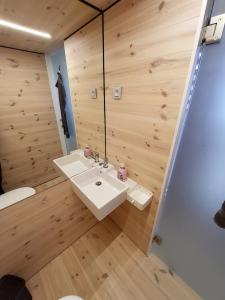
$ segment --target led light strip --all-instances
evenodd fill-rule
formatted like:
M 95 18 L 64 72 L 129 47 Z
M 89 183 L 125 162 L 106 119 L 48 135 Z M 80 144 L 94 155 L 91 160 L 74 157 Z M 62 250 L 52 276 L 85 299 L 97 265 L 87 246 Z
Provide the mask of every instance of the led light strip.
M 40 31 L 27 27 L 14 23 L 0 19 L 0 26 L 8 27 L 9 28 L 24 32 L 35 35 L 45 38 L 50 39 L 51 37 L 52 36 L 48 33 Z

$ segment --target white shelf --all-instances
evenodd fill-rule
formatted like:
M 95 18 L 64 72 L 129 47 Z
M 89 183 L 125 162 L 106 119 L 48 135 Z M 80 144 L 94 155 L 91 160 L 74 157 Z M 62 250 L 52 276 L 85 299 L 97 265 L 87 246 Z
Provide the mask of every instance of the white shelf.
M 121 181 L 123 185 L 127 187 L 127 200 L 133 205 L 137 208 L 142 211 L 143 210 L 150 204 L 152 199 L 153 193 L 149 190 L 140 185 L 136 182 L 129 178 L 125 181 Z M 114 169 L 113 169 L 109 171 L 109 175 L 116 178 L 117 176 L 117 171 Z
M 147 190 L 147 189 L 140 185 L 136 185 L 135 187 L 127 191 L 127 200 L 140 210 L 144 210 L 150 203 L 153 195 L 151 191 Z

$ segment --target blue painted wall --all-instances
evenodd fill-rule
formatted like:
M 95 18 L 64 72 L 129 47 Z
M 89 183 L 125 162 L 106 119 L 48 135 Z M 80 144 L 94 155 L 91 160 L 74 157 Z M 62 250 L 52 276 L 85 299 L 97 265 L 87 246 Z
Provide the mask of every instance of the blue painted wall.
M 163 239 L 161 246 L 153 245 L 153 252 L 164 261 L 194 289 L 206 300 L 225 300 L 225 231 L 216 226 L 213 220 L 214 215 L 220 207 L 225 198 L 225 32 L 222 41 L 218 44 L 205 46 L 203 53 L 203 58 L 196 87 L 180 144 L 166 198 L 163 202 L 157 228 L 157 232 Z M 225 0 L 216 0 L 213 11 L 213 15 L 225 13 Z
M 65 88 L 66 96 L 66 111 L 68 123 L 69 130 L 70 134 L 70 138 L 68 139 L 65 137 L 67 148 L 68 153 L 73 150 L 77 148 L 75 129 L 73 116 L 72 105 L 70 94 L 68 76 L 64 47 L 62 47 L 50 54 L 50 58 L 52 69 L 53 67 L 54 80 L 54 84 L 56 83 L 57 79 L 57 75 L 59 64 L 60 66 L 60 71 L 62 75 Z

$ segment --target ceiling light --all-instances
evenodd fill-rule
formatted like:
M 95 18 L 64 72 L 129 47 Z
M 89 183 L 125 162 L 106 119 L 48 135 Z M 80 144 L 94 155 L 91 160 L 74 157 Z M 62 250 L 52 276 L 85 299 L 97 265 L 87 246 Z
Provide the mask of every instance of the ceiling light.
M 50 39 L 51 37 L 52 36 L 48 33 L 40 31 L 27 27 L 17 24 L 7 21 L 0 19 L 0 26 L 4 26 L 13 29 L 25 32 L 35 35 Z

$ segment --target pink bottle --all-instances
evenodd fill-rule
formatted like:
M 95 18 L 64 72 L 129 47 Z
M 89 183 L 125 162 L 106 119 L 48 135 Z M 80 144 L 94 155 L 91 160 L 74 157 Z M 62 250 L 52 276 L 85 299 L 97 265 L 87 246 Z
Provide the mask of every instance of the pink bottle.
M 89 145 L 86 145 L 84 151 L 84 156 L 87 158 L 91 156 L 92 152 L 91 147 L 90 149 Z
M 122 181 L 126 181 L 128 177 L 128 172 L 126 168 L 124 163 L 120 163 L 119 166 L 119 168 L 117 174 L 118 179 L 120 179 Z

